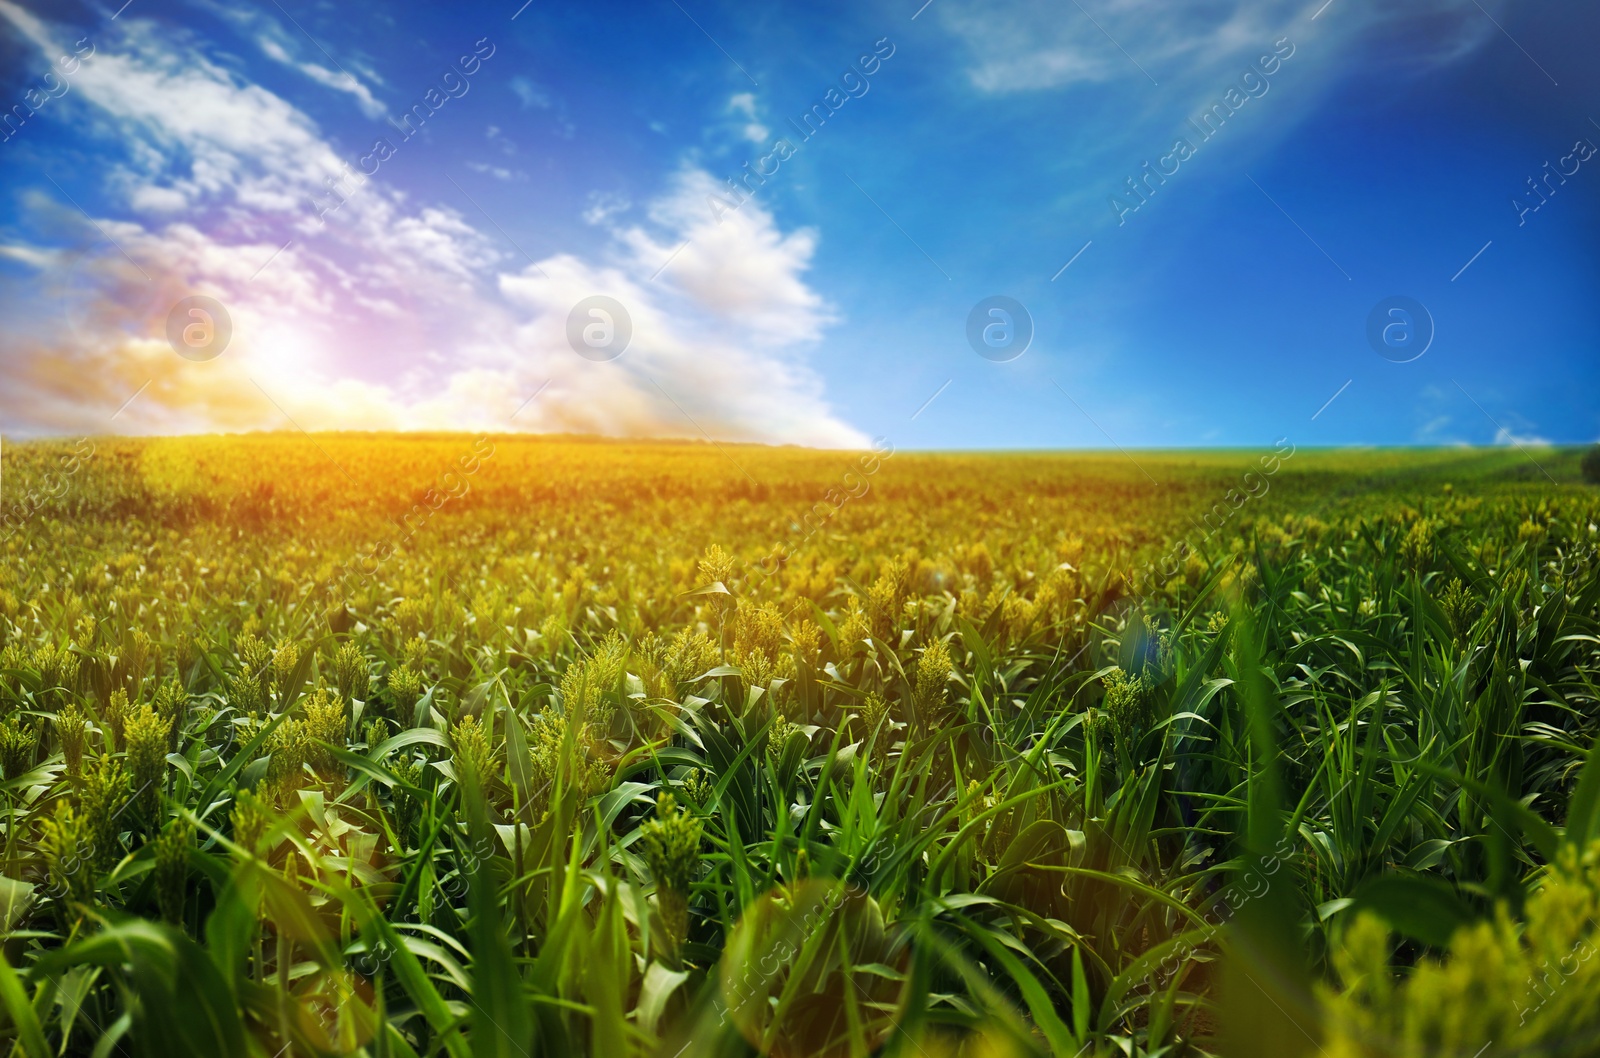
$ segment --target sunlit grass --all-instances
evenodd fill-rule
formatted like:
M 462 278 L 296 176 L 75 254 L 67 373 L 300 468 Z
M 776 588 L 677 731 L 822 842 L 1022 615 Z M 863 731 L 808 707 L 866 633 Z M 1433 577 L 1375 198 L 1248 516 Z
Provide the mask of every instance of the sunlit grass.
M 1515 452 L 1258 452 L 944 455 L 521 438 L 264 436 L 6 446 L 4 490 L 15 516 L 0 582 L 0 761 L 5 791 L 3 1030 L 23 1053 L 298 1054 L 1059 1054 L 1524 1052 L 1588 1047 L 1593 969 L 1531 981 L 1539 957 L 1590 942 L 1600 765 L 1583 770 L 1595 741 L 1600 600 L 1594 491 L 1577 484 L 1577 453 L 1540 453 L 1541 472 Z M 1511 983 L 1472 976 L 1498 950 Z

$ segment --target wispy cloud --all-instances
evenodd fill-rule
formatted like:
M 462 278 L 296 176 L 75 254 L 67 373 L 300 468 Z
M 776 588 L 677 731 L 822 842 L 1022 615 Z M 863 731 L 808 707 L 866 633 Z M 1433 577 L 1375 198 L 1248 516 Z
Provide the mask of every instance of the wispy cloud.
M 1157 82 L 1204 85 L 1211 78 L 1255 57 L 1255 52 L 1278 37 L 1310 34 L 1312 11 L 1302 0 L 1208 0 L 1176 5 L 1164 0 L 1087 0 L 1077 3 L 1043 5 L 1022 0 L 952 0 L 937 7 L 939 20 L 965 43 L 971 57 L 966 73 L 975 87 L 989 93 L 1010 93 L 1120 80 L 1143 81 L 1146 68 Z M 1354 5 L 1317 21 L 1316 33 L 1334 51 L 1383 24 L 1410 23 L 1427 31 L 1415 33 L 1407 64 L 1412 70 L 1462 57 L 1495 31 L 1476 8 L 1450 0 L 1421 0 L 1403 5 Z
M 757 104 L 754 94 L 749 92 L 742 92 L 734 95 L 729 100 L 728 111 L 743 118 L 743 123 L 740 132 L 743 137 L 753 143 L 764 144 L 770 136 L 770 131 L 758 118 Z
M 320 85 L 352 96 L 364 115 L 370 118 L 383 117 L 387 108 L 353 71 L 359 71 L 369 82 L 381 84 L 381 79 L 359 57 L 350 56 L 341 61 L 328 52 L 325 45 L 310 35 L 305 24 L 295 20 L 282 5 L 236 6 L 209 0 L 193 0 L 197 5 L 233 27 L 243 38 L 252 39 L 266 57 L 305 76 Z
M 510 88 L 519 100 L 523 109 L 550 109 L 553 105 L 549 93 L 526 77 L 519 75 L 511 78 L 508 83 Z
M 297 70 L 318 83 L 334 90 L 348 93 L 355 97 L 363 113 L 368 117 L 379 118 L 386 114 L 386 106 L 376 98 L 368 87 L 346 71 L 335 71 L 311 61 L 304 61 L 293 56 L 280 40 L 264 34 L 257 40 L 264 54 L 275 61 Z

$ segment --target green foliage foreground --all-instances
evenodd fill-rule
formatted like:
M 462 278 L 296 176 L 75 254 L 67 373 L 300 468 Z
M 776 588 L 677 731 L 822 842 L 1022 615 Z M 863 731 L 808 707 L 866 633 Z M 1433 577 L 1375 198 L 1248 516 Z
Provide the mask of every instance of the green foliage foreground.
M 662 445 L 652 466 L 600 445 L 469 448 L 465 440 L 108 442 L 66 477 L 52 445 L 7 450 L 8 471 L 50 491 L 14 527 L 0 584 L 0 770 L 6 795 L 0 1036 L 21 1055 L 730 1055 L 1408 1055 L 1591 1054 L 1600 1048 L 1600 701 L 1600 576 L 1593 491 L 1529 479 L 1500 457 L 1299 457 L 1223 531 L 1174 553 L 1185 509 L 1205 514 L 1239 476 L 1228 457 L 1143 457 L 1140 472 L 1067 457 L 895 457 L 874 495 L 853 500 L 821 534 L 787 537 L 795 497 L 818 498 L 838 474 L 819 454 L 738 452 L 770 492 L 746 491 L 716 450 Z M 340 571 L 467 450 L 485 463 L 431 522 L 355 580 Z M 358 503 L 339 499 L 340 473 L 379 483 Z M 759 566 L 787 538 L 782 569 Z

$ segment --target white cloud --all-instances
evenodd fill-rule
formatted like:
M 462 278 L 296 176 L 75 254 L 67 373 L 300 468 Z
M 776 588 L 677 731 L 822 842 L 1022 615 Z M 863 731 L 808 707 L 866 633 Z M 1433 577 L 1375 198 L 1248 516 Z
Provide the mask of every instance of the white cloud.
M 255 41 L 262 53 L 275 62 L 295 70 L 321 85 L 352 96 L 365 116 L 376 119 L 385 115 L 387 108 L 347 67 L 354 66 L 362 71 L 370 81 L 382 84 L 381 79 L 355 59 L 340 63 L 313 40 L 306 38 L 302 27 L 292 22 L 288 29 L 267 12 L 205 0 L 192 0 Z M 302 57 L 307 48 L 329 61 L 337 69 L 328 69 L 313 58 L 309 60 Z
M 742 136 L 753 143 L 764 144 L 770 136 L 770 130 L 760 122 L 754 95 L 748 92 L 735 93 L 729 100 L 728 110 L 733 113 L 742 114 L 746 120 L 740 130 Z
M 1432 417 L 1415 431 L 1413 438 L 1416 442 L 1424 444 L 1463 444 L 1451 429 L 1454 420 L 1447 414 L 1439 414 Z M 1429 402 L 1436 401 L 1438 395 L 1424 391 L 1424 397 Z
M 510 140 L 497 125 L 489 125 L 486 129 L 485 136 L 488 141 L 493 144 L 504 154 L 508 156 L 515 156 L 519 153 L 514 142 Z
M 755 202 L 716 225 L 704 201 L 714 181 L 702 170 L 684 170 L 628 227 L 611 226 L 627 202 L 599 195 L 585 217 L 610 238 L 598 255 L 554 251 L 531 264 L 463 204 L 422 203 L 392 186 L 386 168 L 359 182 L 307 114 L 129 13 L 77 77 L 82 117 L 120 136 L 125 160 L 101 169 L 91 224 L 47 188 L 31 192 L 27 212 L 51 238 L 13 240 L 0 254 L 35 267 L 42 305 L 0 336 L 0 360 L 9 372 L 0 411 L 19 433 L 114 429 L 150 433 L 283 427 L 285 414 L 304 429 L 535 429 L 685 437 L 851 446 L 866 438 L 833 415 L 803 354 L 832 320 L 822 299 L 805 280 L 819 236 L 811 230 L 785 231 Z M 233 339 L 223 356 L 204 364 L 178 359 L 164 338 L 167 310 L 194 293 L 216 297 L 232 316 Z M 633 318 L 633 340 L 620 360 L 594 364 L 567 345 L 566 318 L 576 302 L 595 293 L 618 298 Z M 50 59 L 59 51 L 56 32 L 7 0 L 0 11 Z M 543 384 L 548 388 L 512 421 L 512 413 Z M 680 245 L 672 266 L 649 278 Z M 65 230 L 77 245 L 55 245 Z M 109 415 L 137 392 L 113 422 Z
M 516 175 L 510 169 L 500 166 L 495 166 L 485 163 L 468 161 L 465 165 L 472 171 L 491 176 L 496 179 L 503 181 L 512 181 Z
M 599 225 L 604 223 L 611 217 L 628 210 L 632 204 L 626 196 L 617 193 L 594 191 L 589 194 L 590 205 L 582 214 L 583 221 L 591 225 Z
M 1021 92 L 1119 80 L 1145 81 L 1139 67 L 1169 91 L 1187 86 L 1205 90 L 1205 80 L 1238 72 L 1231 67 L 1253 60 L 1259 50 L 1286 35 L 1295 41 L 1329 37 L 1332 51 L 1386 22 L 1412 24 L 1405 64 L 1413 70 L 1460 57 L 1496 30 L 1477 8 L 1450 0 L 1425 0 L 1403 5 L 1348 5 L 1312 26 L 1309 16 L 1321 2 L 1308 7 L 1307 0 L 1206 0 L 1176 5 L 1167 0 L 1092 0 L 1081 5 L 1043 5 L 1024 0 L 947 0 L 936 8 L 943 26 L 966 44 L 971 54 L 967 75 L 974 86 L 989 93 Z
M 1525 447 L 1549 447 L 1553 442 L 1546 438 L 1531 434 L 1525 435 L 1518 435 L 1508 428 L 1502 426 L 1497 429 L 1493 443 L 1499 445 Z
M 512 78 L 508 84 L 520 101 L 523 109 L 535 108 L 540 109 L 550 109 L 553 105 L 550 97 L 545 90 L 524 76 L 519 75 Z
M 358 100 L 358 105 L 364 115 L 370 118 L 381 118 L 387 111 L 385 105 L 376 99 L 368 88 L 346 72 L 329 70 L 314 63 L 299 63 L 296 67 L 309 77 L 327 87 L 353 95 Z
M 720 223 L 707 204 L 712 194 L 726 192 L 709 174 L 701 170 L 686 170 L 679 176 L 674 192 L 650 204 L 649 218 L 672 236 L 660 242 L 640 226 L 621 233 L 642 268 L 659 268 L 686 239 L 687 245 L 662 269 L 662 277 L 682 289 L 706 314 L 729 325 L 735 320 L 779 345 L 816 340 L 830 319 L 820 296 L 802 280 L 819 237 L 813 229 L 802 229 L 786 235 L 778 230 L 771 215 L 750 201 L 737 212 L 725 213 Z

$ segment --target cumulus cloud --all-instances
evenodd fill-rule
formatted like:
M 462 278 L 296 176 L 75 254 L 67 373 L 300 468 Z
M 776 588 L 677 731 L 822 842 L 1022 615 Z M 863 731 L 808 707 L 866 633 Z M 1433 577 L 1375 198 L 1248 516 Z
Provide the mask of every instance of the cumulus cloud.
M 88 220 L 47 184 L 24 192 L 37 235 L 0 245 L 0 255 L 34 270 L 7 312 L 23 321 L 0 338 L 0 353 L 9 373 L 0 409 L 16 432 L 121 431 L 158 433 L 222 429 L 517 429 L 855 446 L 866 438 L 832 413 L 804 354 L 833 318 L 806 279 L 819 236 L 811 230 L 785 231 L 755 202 L 717 224 L 705 204 L 714 182 L 703 170 L 685 168 L 626 226 L 617 222 L 627 203 L 599 196 L 585 218 L 605 236 L 596 253 L 555 252 L 531 262 L 465 204 L 420 201 L 389 184 L 384 167 L 364 179 L 302 110 L 210 58 L 193 42 L 158 37 L 156 27 L 124 15 L 74 81 L 83 119 L 119 138 L 121 159 L 84 179 Z M 166 315 L 176 300 L 196 294 L 217 298 L 232 317 L 233 339 L 223 356 L 202 364 L 179 359 L 165 341 Z M 622 358 L 601 364 L 579 357 L 567 343 L 567 318 L 577 301 L 598 293 L 617 299 L 632 317 L 633 338 Z M 70 31 L 44 23 L 9 0 L 0 0 L 0 13 L 49 61 Z

